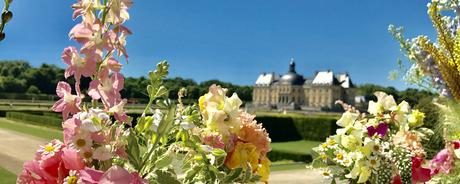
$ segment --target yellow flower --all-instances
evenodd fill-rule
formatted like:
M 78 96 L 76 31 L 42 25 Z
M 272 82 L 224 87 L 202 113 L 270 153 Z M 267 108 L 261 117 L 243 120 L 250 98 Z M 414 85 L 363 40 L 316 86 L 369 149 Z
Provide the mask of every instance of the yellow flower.
M 269 177 L 270 173 L 270 167 L 271 163 L 269 159 L 266 157 L 264 157 L 259 165 L 257 172 L 260 177 L 262 182 L 268 182 Z
M 365 183 L 369 178 L 371 174 L 371 169 L 365 165 L 363 161 L 357 161 L 354 166 L 352 170 L 349 174 L 346 175 L 346 179 L 347 178 L 355 179 L 358 178 L 358 183 Z
M 238 142 L 235 147 L 233 152 L 230 154 L 225 163 L 226 166 L 231 169 L 240 168 L 247 168 L 247 164 L 248 164 L 252 167 L 253 171 L 257 170 L 258 166 L 259 155 L 256 149 L 256 146 L 250 143 L 246 143 Z
M 359 148 L 361 144 L 361 140 L 358 140 L 355 136 L 351 135 L 342 135 L 341 138 L 341 145 L 345 148 L 349 149 L 350 150 L 355 150 Z
M 425 119 L 425 115 L 424 113 L 419 111 L 420 110 L 413 110 L 411 114 L 410 113 L 408 120 L 410 128 L 411 127 L 417 127 L 422 125 L 423 123 L 424 117 Z

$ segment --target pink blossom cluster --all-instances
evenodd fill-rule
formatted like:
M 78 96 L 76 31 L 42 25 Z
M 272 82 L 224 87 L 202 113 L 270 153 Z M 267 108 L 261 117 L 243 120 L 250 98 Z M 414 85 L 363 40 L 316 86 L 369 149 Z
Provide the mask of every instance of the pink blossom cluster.
M 70 38 L 81 44 L 79 48 L 72 46 L 65 48 L 60 57 L 67 66 L 65 73 L 65 78 L 73 77 L 75 79 L 74 94 L 72 90 L 72 86 L 66 82 L 62 81 L 57 84 L 56 93 L 60 99 L 53 105 L 52 110 L 56 112 L 62 112 L 63 120 L 63 135 L 64 141 L 54 140 L 40 148 L 37 152 L 34 160 L 26 162 L 22 173 L 18 179 L 18 183 L 65 183 L 69 184 L 80 183 L 130 183 L 135 184 L 148 183 L 136 173 L 131 173 L 125 169 L 112 163 L 112 158 L 126 159 L 125 143 L 118 138 L 123 136 L 123 123 L 129 124 L 127 116 L 123 108 L 127 101 L 121 97 L 120 93 L 124 85 L 124 77 L 120 72 L 122 65 L 117 59 L 123 56 L 127 61 L 128 57 L 126 50 L 126 37 L 133 33 L 122 24 L 129 19 L 128 8 L 132 6 L 132 0 L 79 0 L 71 6 L 74 10 L 73 19 L 81 18 L 81 22 L 74 26 L 69 33 Z M 92 78 L 88 90 L 80 89 L 82 77 Z M 104 106 L 101 110 L 97 105 L 100 100 Z M 88 97 L 92 103 L 85 104 L 84 100 Z M 112 122 L 111 118 L 112 114 L 116 121 Z
M 72 95 L 71 86 L 65 82 L 60 82 L 57 87 L 57 94 L 61 99 L 51 108 L 57 112 L 62 112 L 64 120 L 71 114 L 75 114 L 81 110 L 80 104 L 85 95 L 80 88 L 80 82 L 82 77 L 90 77 L 92 80 L 86 93 L 93 101 L 101 100 L 105 110 L 111 109 L 116 115 L 118 121 L 123 122 L 127 121 L 126 116 L 121 109 L 125 103 L 121 97 L 120 92 L 123 88 L 124 84 L 124 77 L 120 72 L 122 65 L 115 57 L 124 56 L 127 61 L 128 57 L 125 46 L 126 44 L 126 37 L 132 33 L 128 28 L 122 25 L 129 17 L 127 10 L 132 4 L 132 0 L 110 0 L 103 4 L 98 0 L 80 0 L 72 6 L 74 10 L 73 18 L 82 17 L 82 22 L 74 26 L 69 34 L 70 38 L 74 40 L 81 45 L 80 49 L 70 46 L 64 49 L 61 56 L 64 63 L 68 65 L 65 71 L 65 78 L 75 77 L 75 85 L 76 95 Z M 102 15 L 101 19 L 97 17 L 99 11 Z

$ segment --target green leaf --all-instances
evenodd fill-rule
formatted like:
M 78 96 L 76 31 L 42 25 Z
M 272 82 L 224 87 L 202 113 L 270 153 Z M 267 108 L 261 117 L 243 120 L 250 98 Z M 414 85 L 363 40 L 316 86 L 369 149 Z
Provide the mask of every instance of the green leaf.
M 327 166 L 327 164 L 323 162 L 321 158 L 317 158 L 313 160 L 312 165 L 313 168 L 323 168 Z
M 174 124 L 174 120 L 176 113 L 175 115 L 176 110 L 176 106 L 172 105 L 169 110 L 168 112 L 163 118 L 158 127 L 157 131 L 160 136 L 162 136 L 168 134 L 172 128 Z
M 187 171 L 186 172 L 185 181 L 192 181 L 196 175 L 202 168 L 198 166 L 194 167 L 193 167 Z
M 168 166 L 172 163 L 173 158 L 167 153 L 166 153 L 160 157 L 155 163 L 155 167 L 160 169 Z
M 140 151 L 138 141 L 134 133 L 132 132 L 131 131 L 128 135 L 127 140 L 128 144 L 127 145 L 127 149 L 126 151 L 128 155 L 128 159 L 129 161 L 138 172 L 141 168 Z
M 155 178 L 157 183 L 162 184 L 179 184 L 181 183 L 173 173 L 169 171 L 160 170 L 156 170 L 155 173 L 157 177 Z
M 223 183 L 230 183 L 234 181 L 238 178 L 239 178 L 243 171 L 243 168 L 237 168 L 233 170 L 232 170 L 227 177 L 224 178 Z

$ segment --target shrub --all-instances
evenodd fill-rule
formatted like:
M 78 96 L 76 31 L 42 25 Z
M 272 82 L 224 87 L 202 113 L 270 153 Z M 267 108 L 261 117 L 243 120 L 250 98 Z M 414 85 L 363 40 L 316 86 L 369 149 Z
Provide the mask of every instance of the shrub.
M 52 128 L 61 129 L 62 127 L 62 119 L 57 118 L 48 116 L 38 115 L 30 113 L 18 112 L 6 112 L 6 118 L 12 120 L 17 120 L 21 121 L 25 123 L 33 124 Z
M 338 117 L 326 117 L 322 116 L 316 117 L 294 115 L 296 116 L 282 115 L 261 115 L 255 118 L 258 122 L 263 123 L 263 125 L 267 130 L 273 142 L 280 142 L 298 140 L 324 141 L 327 137 L 335 132 L 337 128 L 336 122 Z

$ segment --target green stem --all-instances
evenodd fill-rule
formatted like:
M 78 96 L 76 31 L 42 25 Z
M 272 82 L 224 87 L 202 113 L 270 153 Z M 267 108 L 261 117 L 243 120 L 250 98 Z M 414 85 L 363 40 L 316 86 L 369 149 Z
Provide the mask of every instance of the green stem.
M 147 155 L 144 159 L 142 163 L 141 170 L 140 168 L 139 173 L 143 175 L 144 178 L 148 172 L 147 172 L 143 174 L 142 174 L 146 168 L 146 166 L 145 168 L 147 162 L 152 155 L 154 150 L 155 150 L 155 148 L 159 141 L 161 137 L 159 134 L 157 137 L 150 148 L 149 149 L 147 153 Z

